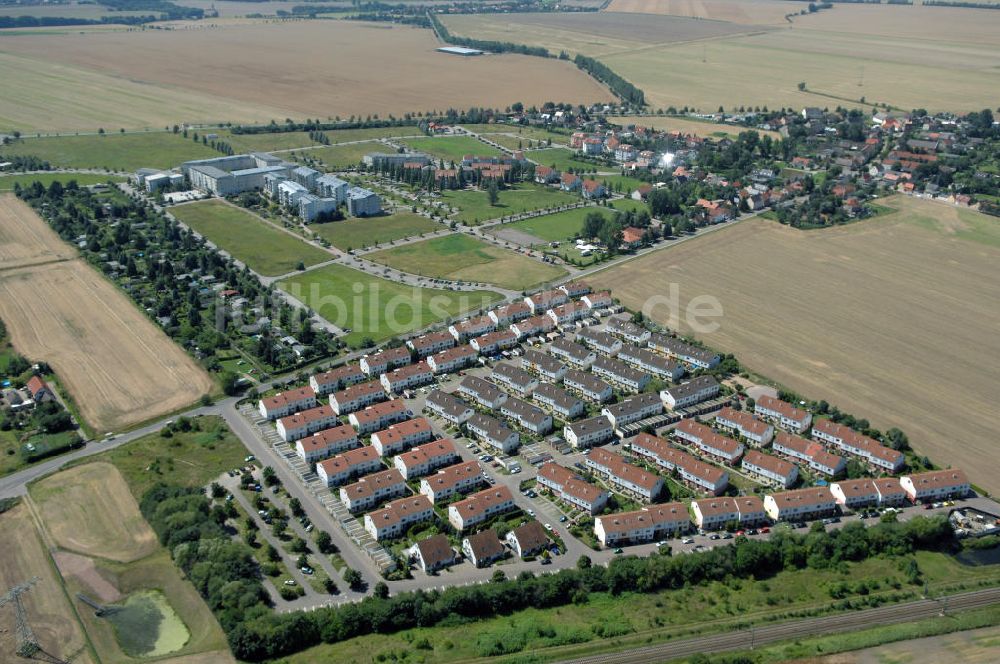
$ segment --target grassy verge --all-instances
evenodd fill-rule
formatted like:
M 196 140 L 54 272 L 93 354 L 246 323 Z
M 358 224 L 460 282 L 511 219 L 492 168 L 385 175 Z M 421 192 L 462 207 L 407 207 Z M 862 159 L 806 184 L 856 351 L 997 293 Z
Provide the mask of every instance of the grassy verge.
M 578 202 L 579 198 L 574 195 L 553 188 L 529 184 L 523 184 L 513 188 L 500 191 L 498 204 L 494 206 L 490 204 L 487 192 L 482 190 L 470 190 L 446 191 L 441 194 L 444 201 L 460 210 L 456 218 L 466 224 L 477 224 L 483 221 L 528 211 L 553 208 Z
M 266 276 L 276 276 L 294 271 L 300 262 L 308 266 L 332 259 L 332 255 L 321 249 L 296 239 L 290 235 L 268 225 L 249 212 L 218 200 L 212 200 L 173 207 L 170 211 L 177 219 L 189 226 L 256 272 Z
M 423 216 L 410 212 L 400 212 L 383 217 L 357 218 L 341 221 L 310 225 L 309 229 L 331 244 L 342 250 L 346 250 L 370 247 L 400 239 L 417 236 L 445 228 Z
M 465 155 L 484 156 L 488 157 L 502 155 L 501 151 L 473 137 L 467 136 L 446 136 L 442 137 L 412 138 L 403 141 L 414 150 L 425 153 L 435 158 L 442 159 L 446 162 L 460 162 Z

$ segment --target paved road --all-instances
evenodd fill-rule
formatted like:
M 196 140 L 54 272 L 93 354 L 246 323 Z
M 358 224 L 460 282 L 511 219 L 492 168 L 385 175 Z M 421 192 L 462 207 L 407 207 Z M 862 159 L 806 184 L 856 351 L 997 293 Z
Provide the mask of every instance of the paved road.
M 848 613 L 768 625 L 741 630 L 687 639 L 611 653 L 564 660 L 568 664 L 643 664 L 647 662 L 672 660 L 700 653 L 713 653 L 746 649 L 757 646 L 804 637 L 854 631 L 877 625 L 886 625 L 916 621 L 941 615 L 945 606 L 949 612 L 979 608 L 1000 602 L 1000 588 L 990 588 L 936 599 L 927 599 Z

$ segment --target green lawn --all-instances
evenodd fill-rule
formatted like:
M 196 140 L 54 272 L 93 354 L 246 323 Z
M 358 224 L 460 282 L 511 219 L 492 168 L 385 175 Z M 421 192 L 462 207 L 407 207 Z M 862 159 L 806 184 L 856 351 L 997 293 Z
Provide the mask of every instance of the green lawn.
M 453 234 L 380 251 L 366 255 L 368 259 L 403 271 L 431 277 L 465 281 L 490 283 L 515 290 L 524 290 L 566 275 L 562 269 L 487 243 L 463 234 Z
M 532 235 L 546 242 L 566 240 L 579 233 L 583 225 L 584 219 L 588 213 L 602 210 L 595 207 L 585 207 L 565 211 L 524 220 L 496 227 L 498 229 L 516 229 Z
M 249 134 L 233 134 L 227 130 L 214 131 L 206 130 L 210 133 L 218 133 L 221 140 L 230 144 L 235 152 L 278 151 L 306 147 L 320 144 L 310 138 L 308 131 Z
M 328 130 L 323 132 L 332 144 L 394 137 L 411 136 L 419 136 L 422 132 L 415 126 L 403 126 L 401 127 L 382 127 L 335 130 Z
M 497 206 L 490 206 L 487 192 L 480 190 L 469 190 L 445 191 L 441 194 L 444 201 L 460 209 L 456 219 L 471 225 L 484 221 L 521 212 L 552 208 L 574 203 L 580 200 L 577 196 L 557 189 L 533 184 L 522 184 L 513 189 L 499 191 L 499 202 Z
M 203 416 L 189 419 L 194 427 L 189 431 L 176 430 L 168 438 L 159 433 L 147 435 L 120 447 L 86 459 L 80 462 L 107 461 L 116 466 L 129 486 L 131 493 L 139 500 L 148 489 L 158 482 L 193 487 L 204 485 L 225 471 L 245 465 L 244 459 L 248 453 L 246 447 L 219 416 Z
M 488 305 L 503 298 L 498 293 L 491 291 L 458 292 L 406 286 L 334 263 L 279 282 L 278 286 L 315 310 L 318 314 L 339 327 L 351 330 L 344 341 L 355 346 L 365 337 L 378 341 L 426 327 L 440 320 Z
M 501 156 L 501 151 L 470 136 L 444 136 L 440 137 L 411 138 L 403 141 L 415 150 L 449 162 L 459 162 L 465 155 L 488 156 Z
M 573 170 L 576 171 L 583 169 L 587 171 L 597 168 L 599 170 L 609 170 L 613 167 L 607 166 L 600 166 L 584 161 L 575 159 L 575 152 L 567 148 L 549 148 L 541 150 L 530 150 L 525 153 L 527 157 L 541 165 L 553 167 L 561 171 Z
M 65 184 L 72 180 L 76 181 L 78 185 L 83 186 L 109 182 L 121 182 L 126 178 L 119 176 L 91 173 L 35 173 L 37 174 L 0 175 L 0 191 L 11 191 L 17 183 L 27 186 L 39 180 L 46 187 L 54 181 L 58 181 Z
M 442 229 L 442 225 L 434 222 L 427 218 L 411 212 L 400 212 L 383 217 L 365 218 L 354 218 L 349 220 L 309 225 L 310 229 L 338 248 L 346 251 L 353 248 L 362 248 L 392 241 Z
M 648 206 L 645 202 L 631 199 L 632 198 L 626 198 L 622 199 L 616 199 L 609 202 L 610 206 L 621 211 L 638 211 L 644 209 L 648 211 Z
M 298 151 L 295 156 L 301 161 L 305 158 L 318 160 L 324 163 L 329 169 L 341 169 L 356 166 L 360 163 L 364 155 L 373 152 L 384 152 L 389 149 L 383 144 L 375 142 L 366 142 L 344 145 L 336 145 Z
M 587 654 L 646 645 L 698 631 L 734 629 L 734 623 L 776 617 L 797 610 L 823 610 L 830 607 L 829 587 L 843 582 L 854 588 L 859 580 L 879 581 L 879 587 L 864 592 L 921 594 L 922 586 L 908 586 L 896 560 L 878 558 L 844 565 L 842 570 L 806 570 L 781 572 L 770 578 L 758 580 L 732 580 L 649 594 L 625 593 L 619 596 L 593 592 L 584 603 L 549 609 L 528 609 L 504 616 L 462 624 L 460 636 L 451 625 L 360 637 L 333 644 L 323 644 L 284 659 L 290 664 L 323 664 L 345 661 L 394 661 L 424 650 L 426 661 L 443 662 L 470 661 L 489 656 L 521 654 L 519 661 L 543 662 L 569 660 Z M 995 570 L 972 571 L 942 554 L 921 552 L 916 556 L 931 588 L 988 574 L 996 576 Z M 900 583 L 900 590 L 893 590 L 891 583 Z
M 184 161 L 222 156 L 219 152 L 207 146 L 168 132 L 137 133 L 96 135 L 25 138 L 11 145 L 0 147 L 0 155 L 34 155 L 49 162 L 53 167 L 74 168 L 103 168 L 130 172 L 142 167 L 169 168 L 177 166 Z
M 295 270 L 300 261 L 309 266 L 332 259 L 333 255 L 297 239 L 265 223 L 249 212 L 219 200 L 209 200 L 172 207 L 170 211 L 177 219 L 186 224 L 259 274 L 267 276 L 277 276 Z

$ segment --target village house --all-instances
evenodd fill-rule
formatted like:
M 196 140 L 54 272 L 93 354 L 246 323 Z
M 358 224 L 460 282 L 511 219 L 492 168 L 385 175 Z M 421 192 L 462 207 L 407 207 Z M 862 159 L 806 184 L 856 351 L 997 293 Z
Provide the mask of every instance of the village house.
M 425 401 L 425 408 L 454 425 L 461 425 L 475 413 L 474 409 L 465 402 L 451 394 L 435 388 L 427 397 Z
M 384 428 L 392 424 L 403 421 L 412 417 L 412 413 L 401 399 L 397 399 L 373 405 L 352 413 L 348 417 L 349 422 L 362 436 Z
M 316 394 L 312 387 L 301 387 L 295 389 L 282 392 L 270 397 L 260 399 L 258 403 L 258 409 L 262 418 L 273 420 L 293 414 L 301 410 L 312 408 L 317 405 Z M 32 397 L 37 404 L 38 399 Z M 28 386 L 30 392 L 30 380 Z
M 541 314 L 555 307 L 566 303 L 569 299 L 564 291 L 557 289 L 552 289 L 530 295 L 524 298 L 525 303 L 530 307 L 533 314 Z
M 957 469 L 948 469 L 944 470 L 930 471 L 901 477 L 900 482 L 902 488 L 911 502 L 916 503 L 945 500 L 951 498 L 963 498 L 968 495 L 971 487 L 964 471 Z
M 427 364 L 436 374 L 449 373 L 461 370 L 467 367 L 475 362 L 479 354 L 472 346 L 464 345 L 440 351 L 433 355 L 428 356 L 426 359 Z
M 637 249 L 643 246 L 646 242 L 646 235 L 643 229 L 631 226 L 623 228 L 620 247 L 624 250 L 629 251 Z
M 579 300 L 592 310 L 603 309 L 607 308 L 613 305 L 613 300 L 610 291 L 602 291 L 600 292 L 587 294 L 581 297 Z
M 861 458 L 874 467 L 892 473 L 897 473 L 902 470 L 905 464 L 905 455 L 901 452 L 887 447 L 867 436 L 861 434 L 845 426 L 835 423 L 830 420 L 818 420 L 812 428 L 812 438 L 835 446 L 845 453 Z
M 564 438 L 574 449 L 587 449 L 604 443 L 614 438 L 614 427 L 605 416 L 601 415 L 576 422 L 568 423 L 564 426 Z
M 466 396 L 485 408 L 492 410 L 499 408 L 506 400 L 508 395 L 490 382 L 477 376 L 468 375 L 464 377 L 459 386 L 457 391 L 461 394 Z
M 480 336 L 496 330 L 496 325 L 492 319 L 487 315 L 472 318 L 450 326 L 449 331 L 458 342 L 463 342 L 471 338 Z
M 546 314 L 540 314 L 517 322 L 510 325 L 510 330 L 520 339 L 541 335 L 549 332 L 554 329 L 556 324 L 554 320 Z
M 571 192 L 578 191 L 582 185 L 582 180 L 574 174 L 570 173 L 562 173 L 560 176 L 560 189 L 564 191 Z
M 433 439 L 434 434 L 429 422 L 422 416 L 394 424 L 383 430 L 371 434 L 371 444 L 381 456 L 389 456 L 397 454 L 413 446 Z
M 505 454 L 510 454 L 516 451 L 520 444 L 519 434 L 504 425 L 494 417 L 476 412 L 466 423 L 466 428 L 483 443 L 488 445 Z
M 429 499 L 423 495 L 402 497 L 389 503 L 379 510 L 366 514 L 364 518 L 364 528 L 377 542 L 401 537 L 409 528 L 413 524 L 429 520 L 434 517 L 433 507 Z
M 330 395 L 329 402 L 333 410 L 339 415 L 350 414 L 372 404 L 383 401 L 388 398 L 385 388 L 380 380 L 371 380 L 366 382 L 354 384 Z
M 598 447 L 593 449 L 585 461 L 585 465 L 597 474 L 605 478 L 623 492 L 650 503 L 663 491 L 663 478 L 638 466 L 628 463 L 621 455 L 604 448 Z
M 645 344 L 650 338 L 651 333 L 646 329 L 635 324 L 623 318 L 609 318 L 605 324 L 607 331 L 633 344 Z
M 719 495 L 728 487 L 729 475 L 727 470 L 700 460 L 686 452 L 675 448 L 662 438 L 641 432 L 629 443 L 631 452 L 674 474 L 686 484 L 701 492 Z
M 431 383 L 434 379 L 434 373 L 426 361 L 422 361 L 395 369 L 390 372 L 381 375 L 380 380 L 382 386 L 387 394 L 395 393 L 399 394 L 406 390 Z
M 296 454 L 307 463 L 312 463 L 358 446 L 359 442 L 357 434 L 350 426 L 342 424 L 334 427 L 322 430 L 311 435 L 296 440 Z
M 457 343 L 455 337 L 448 331 L 443 330 L 437 332 L 429 333 L 416 338 L 408 340 L 406 344 L 420 359 L 454 347 Z
M 836 513 L 836 501 L 828 487 L 814 487 L 770 494 L 765 497 L 764 502 L 765 510 L 770 518 L 775 521 L 790 521 L 808 520 L 832 515 Z
M 756 496 L 743 496 L 739 497 L 714 497 L 691 501 L 691 510 L 694 517 L 694 523 L 699 528 L 707 531 L 720 530 L 728 527 L 737 528 L 749 528 L 765 522 L 767 518 L 762 499 Z
M 798 480 L 798 469 L 796 465 L 782 459 L 752 449 L 746 452 L 742 460 L 742 469 L 752 476 L 766 483 L 776 485 L 781 488 L 788 488 L 794 485 Z
M 459 463 L 440 469 L 435 473 L 421 479 L 419 492 L 427 497 L 435 504 L 457 494 L 465 493 L 485 482 L 480 465 L 477 461 L 468 461 Z
M 365 381 L 367 377 L 358 364 L 352 363 L 324 372 L 315 374 L 310 377 L 310 384 L 317 396 L 325 396 L 348 386 Z
M 618 359 L 624 361 L 641 370 L 659 378 L 676 382 L 686 373 L 683 366 L 648 349 L 626 343 L 617 354 Z
M 736 433 L 749 442 L 763 447 L 770 443 L 774 435 L 774 427 L 755 418 L 747 412 L 734 410 L 732 407 L 726 406 L 715 415 L 715 423 L 718 427 Z
M 550 383 L 540 383 L 532 393 L 533 399 L 558 415 L 565 420 L 572 420 L 582 415 L 586 411 L 584 402 Z
M 532 309 L 525 301 L 518 301 L 513 303 L 499 307 L 491 311 L 487 314 L 498 327 L 507 326 L 511 324 L 527 318 L 532 315 Z
M 425 574 L 430 574 L 452 565 L 458 562 L 458 556 L 452 548 L 448 536 L 438 533 L 418 542 L 410 549 L 412 557 Z
M 364 476 L 354 483 L 341 487 L 339 491 L 340 500 L 350 512 L 355 513 L 373 508 L 380 503 L 406 493 L 407 487 L 399 471 L 393 468 L 372 473 Z
M 285 442 L 291 443 L 318 431 L 329 428 L 338 423 L 336 416 L 332 408 L 328 406 L 318 406 L 279 419 L 276 428 L 279 435 Z
M 828 477 L 836 477 L 846 471 L 846 461 L 841 457 L 827 451 L 821 443 L 804 439 L 784 431 L 778 431 L 773 439 L 772 450 L 777 453 L 807 464 L 811 470 L 818 472 Z
M 635 392 L 641 392 L 651 380 L 650 375 L 633 367 L 618 359 L 602 356 L 597 356 L 591 366 L 592 372 L 609 380 L 620 387 Z M 655 398 L 662 411 L 662 403 L 657 395 L 651 394 Z
M 411 357 L 408 349 L 404 347 L 398 347 L 381 351 L 364 357 L 360 360 L 359 365 L 362 371 L 373 378 L 382 374 L 391 369 L 406 365 L 411 362 Z
M 654 350 L 665 354 L 700 369 L 711 369 L 717 366 L 721 360 L 718 353 L 691 345 L 675 338 L 659 334 L 651 334 L 647 341 L 649 347 Z
M 505 557 L 506 551 L 502 543 L 499 539 L 494 529 L 489 528 L 464 538 L 462 542 L 462 551 L 466 558 L 477 568 L 485 567 Z
M 601 412 L 611 423 L 616 429 L 662 413 L 664 406 L 656 393 L 643 393 L 625 399 L 618 403 L 605 406 Z
M 551 431 L 553 426 L 552 417 L 539 408 L 521 399 L 514 397 L 510 397 L 500 407 L 501 414 L 515 422 L 520 427 L 537 435 L 544 435 Z
M 513 347 L 517 344 L 519 336 L 509 329 L 504 329 L 482 335 L 472 339 L 469 345 L 480 354 L 488 356 L 496 355 L 502 351 Z
M 539 385 L 538 379 L 529 373 L 508 363 L 501 362 L 495 365 L 491 377 L 494 382 L 500 385 L 503 385 L 520 394 L 526 396 L 536 389 Z
M 745 450 L 744 446 L 739 442 L 719 434 L 714 431 L 708 426 L 693 419 L 682 419 L 674 429 L 673 433 L 676 437 L 692 444 L 704 454 L 721 460 L 728 464 L 733 465 L 742 457 Z
M 551 461 L 542 465 L 538 470 L 536 478 L 539 484 L 549 489 L 561 499 L 574 505 L 586 511 L 591 514 L 595 514 L 603 509 L 610 497 L 609 492 L 583 480 L 580 476 L 567 468 Z
M 550 353 L 555 356 L 563 359 L 574 366 L 581 368 L 587 368 L 593 363 L 597 356 L 594 352 L 577 343 L 569 341 L 563 338 L 558 338 L 552 341 L 550 348 Z
M 396 455 L 393 460 L 393 465 L 400 473 L 404 479 L 409 480 L 428 474 L 440 468 L 460 460 L 453 441 L 449 439 L 441 439 L 428 442 Z
M 505 485 L 491 487 L 472 494 L 465 498 L 448 506 L 448 519 L 450 524 L 460 532 L 486 521 L 499 514 L 517 509 L 510 491 Z
M 575 334 L 575 340 L 582 343 L 607 356 L 614 356 L 622 349 L 623 345 L 622 341 L 606 332 L 597 331 L 590 328 L 584 328 Z
M 763 419 L 775 422 L 780 427 L 795 433 L 801 433 L 809 429 L 812 422 L 812 416 L 809 412 L 791 405 L 784 401 L 763 394 L 756 400 L 754 410 L 755 414 Z
M 548 166 L 539 165 L 535 167 L 535 182 L 542 184 L 552 184 L 560 181 L 561 172 Z
M 549 544 L 549 538 L 539 521 L 531 520 L 511 530 L 506 536 L 506 542 L 517 557 L 524 558 L 541 553 Z
M 344 484 L 354 477 L 364 475 L 383 468 L 380 457 L 370 445 L 349 450 L 318 463 L 315 471 L 327 487 Z
M 595 517 L 594 533 L 600 543 L 607 547 L 648 542 L 667 537 L 672 537 L 689 531 L 691 526 L 688 510 L 681 502 L 646 506 L 639 510 Z
M 553 381 L 558 381 L 562 379 L 566 373 L 567 369 L 566 365 L 552 357 L 545 352 L 529 348 L 525 350 L 521 360 L 521 364 L 522 368 L 532 371 L 540 375 Z
M 603 403 L 611 399 L 613 395 L 612 387 L 607 383 L 592 374 L 577 370 L 568 370 L 563 377 L 563 383 L 565 387 L 578 393 L 590 400 L 599 403 Z
M 719 395 L 720 386 L 716 379 L 709 375 L 703 375 L 694 378 L 684 383 L 666 388 L 660 392 L 660 398 L 667 407 L 674 410 L 685 408 Z

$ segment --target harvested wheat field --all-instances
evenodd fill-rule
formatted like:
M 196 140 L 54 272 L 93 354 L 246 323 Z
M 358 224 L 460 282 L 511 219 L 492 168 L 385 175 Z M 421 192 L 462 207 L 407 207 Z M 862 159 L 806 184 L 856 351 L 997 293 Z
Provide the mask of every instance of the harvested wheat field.
M 75 467 L 52 476 L 32 487 L 31 493 L 50 537 L 61 548 L 90 556 L 122 562 L 129 562 L 143 558 L 157 550 L 158 544 L 155 534 L 143 518 L 129 488 L 116 467 L 108 463 L 96 462 Z M 86 522 L 86 529 L 80 526 Z
M 164 125 L 163 116 L 173 114 L 173 121 L 269 121 L 273 119 L 385 114 L 483 106 L 502 108 L 518 100 L 528 105 L 547 101 L 588 102 L 611 100 L 610 92 L 569 62 L 508 55 L 466 58 L 435 52 L 439 44 L 429 29 L 348 21 L 303 21 L 277 24 L 230 25 L 211 29 L 43 35 L 7 40 L 0 47 L 0 66 L 15 77 L 7 85 L 20 90 L 20 68 L 14 60 L 5 68 L 5 58 L 26 62 L 31 73 L 24 92 L 0 100 L 0 127 L 30 129 L 43 122 L 24 112 L 37 105 L 48 130 L 105 127 L 113 120 L 96 121 L 102 98 L 108 98 L 107 113 L 127 126 Z M 122 117 L 116 106 L 138 83 L 155 104 L 137 103 L 131 118 Z M 74 71 L 101 77 L 82 89 L 74 83 Z M 173 104 L 163 93 L 182 93 L 184 104 Z M 85 123 L 77 115 L 77 106 L 84 106 Z M 57 115 L 47 109 L 64 107 Z
M 84 635 L 66 596 L 59 578 L 39 537 L 34 521 L 26 504 L 22 504 L 0 515 L 0 585 L 4 590 L 37 576 L 41 580 L 22 597 L 33 630 L 43 650 L 49 655 L 76 662 L 91 661 L 85 649 Z M 14 628 L 14 614 L 10 606 L 0 610 L 0 661 L 9 661 L 16 647 Z M 79 652 L 80 657 L 72 657 Z
M 682 306 L 698 295 L 716 296 L 725 310 L 718 330 L 699 338 L 718 349 L 736 354 L 746 366 L 813 399 L 823 399 L 882 428 L 897 426 L 907 432 L 915 449 L 940 464 L 965 468 L 974 482 L 994 492 L 1000 491 L 1000 479 L 993 470 L 1000 461 L 992 417 L 1000 381 L 1000 308 L 1000 225 L 994 218 L 927 201 L 899 198 L 886 202 L 902 212 L 829 230 L 800 231 L 761 219 L 750 220 L 588 277 L 595 287 L 611 288 L 628 307 L 641 308 L 650 296 L 668 293 L 669 284 L 679 284 Z M 655 319 L 666 320 L 665 308 L 649 312 Z M 691 327 L 681 320 L 680 331 L 688 334 Z
M 783 0 L 611 0 L 607 10 L 615 12 L 668 15 L 706 19 L 753 25 L 787 25 L 786 15 L 800 11 L 802 7 Z
M 40 263 L 64 260 L 75 257 L 76 253 L 72 246 L 66 243 L 45 223 L 38 223 L 37 215 L 28 205 L 13 195 L 0 195 L 0 269 L 19 267 Z
M 50 363 L 73 398 L 84 420 L 99 432 L 116 430 L 182 408 L 213 389 L 213 381 L 199 366 L 135 308 L 125 295 L 79 258 L 39 264 L 43 257 L 61 252 L 43 219 L 11 202 L 12 195 L 0 196 L 0 229 L 15 228 L 22 230 L 15 243 L 5 231 L 0 239 L 0 314 L 15 346 L 25 357 Z M 36 257 L 33 265 L 22 265 L 32 256 Z M 26 243 L 24 238 L 35 238 L 35 243 Z M 7 264 L 7 257 L 12 257 L 12 266 Z

